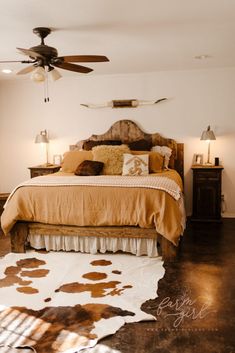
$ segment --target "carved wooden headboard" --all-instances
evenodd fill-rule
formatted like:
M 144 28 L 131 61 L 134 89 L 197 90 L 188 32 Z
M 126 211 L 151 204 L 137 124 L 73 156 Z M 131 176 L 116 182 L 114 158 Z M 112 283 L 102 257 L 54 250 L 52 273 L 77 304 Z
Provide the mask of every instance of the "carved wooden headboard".
M 171 166 L 178 171 L 182 178 L 183 181 L 184 177 L 184 147 L 183 143 L 177 143 L 174 139 L 168 138 L 163 137 L 158 133 L 149 134 L 144 132 L 138 127 L 136 123 L 130 120 L 119 120 L 112 125 L 108 131 L 103 134 L 97 135 L 93 135 L 86 140 L 79 141 L 74 145 L 70 145 L 70 150 L 78 149 L 82 149 L 83 143 L 89 140 L 120 140 L 124 143 L 126 143 L 141 139 L 145 139 L 152 142 L 152 145 L 167 146 L 172 149 Z

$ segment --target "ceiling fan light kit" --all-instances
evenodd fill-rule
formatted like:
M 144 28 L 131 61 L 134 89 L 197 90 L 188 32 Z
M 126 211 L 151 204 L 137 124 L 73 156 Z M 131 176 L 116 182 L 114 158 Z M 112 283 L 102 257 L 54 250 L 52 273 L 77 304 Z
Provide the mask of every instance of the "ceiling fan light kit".
M 46 79 L 46 73 L 43 67 L 40 66 L 36 68 L 35 69 L 32 73 L 30 77 L 33 81 L 37 83 L 44 82 Z
M 52 68 L 49 72 L 50 75 L 53 81 L 55 81 L 61 78 L 62 76 L 59 71 L 54 68 Z
M 48 72 L 54 81 L 60 79 L 61 75 L 58 70 L 54 69 L 56 68 L 67 70 L 80 73 L 88 73 L 94 70 L 93 69 L 82 65 L 73 64 L 79 62 L 106 62 L 110 60 L 106 56 L 98 55 L 78 55 L 62 56 L 58 56 L 58 52 L 56 48 L 49 46 L 45 44 L 44 39 L 51 33 L 51 29 L 46 27 L 37 27 L 33 29 L 33 33 L 40 37 L 41 43 L 28 49 L 21 48 L 17 48 L 21 54 L 29 56 L 29 60 L 9 61 L 0 61 L 0 63 L 19 62 L 25 64 L 33 64 L 21 70 L 16 74 L 21 75 L 31 73 L 31 79 L 35 82 L 47 82 Z M 44 102 L 49 101 L 49 97 L 44 97 Z

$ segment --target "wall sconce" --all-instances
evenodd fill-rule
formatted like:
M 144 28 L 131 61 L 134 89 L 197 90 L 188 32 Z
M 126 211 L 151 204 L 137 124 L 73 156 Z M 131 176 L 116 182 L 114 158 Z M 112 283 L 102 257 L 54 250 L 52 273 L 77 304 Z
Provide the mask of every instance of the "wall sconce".
M 39 132 L 41 133 L 37 135 L 35 139 L 35 143 L 39 143 L 43 145 L 46 144 L 45 148 L 46 152 L 46 161 L 45 166 L 47 166 L 51 164 L 48 161 L 48 147 L 49 141 L 48 134 L 46 130 L 44 130 Z
M 208 125 L 207 130 L 203 131 L 202 135 L 201 136 L 201 140 L 206 140 L 208 143 L 208 155 L 206 164 L 211 164 L 210 159 L 210 141 L 212 140 L 216 140 L 214 133 L 211 129 L 210 131 L 210 125 L 209 127 Z

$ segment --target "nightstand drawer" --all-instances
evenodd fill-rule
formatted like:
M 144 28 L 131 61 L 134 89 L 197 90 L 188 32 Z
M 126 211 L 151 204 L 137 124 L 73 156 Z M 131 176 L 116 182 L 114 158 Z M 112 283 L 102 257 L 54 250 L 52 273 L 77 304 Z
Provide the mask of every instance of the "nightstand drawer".
M 29 167 L 30 171 L 31 178 L 38 177 L 36 176 L 41 176 L 45 175 L 52 174 L 60 170 L 60 166 L 58 165 L 49 165 L 47 166 L 41 166 Z
M 199 182 L 201 180 L 206 181 L 204 180 L 219 181 L 220 179 L 220 175 L 221 175 L 220 171 L 218 174 L 216 171 L 206 171 L 202 172 L 199 172 L 195 173 L 198 175 L 196 177 Z
M 32 170 L 32 177 L 35 177 L 50 174 L 46 171 L 42 171 L 44 170 L 38 171 L 34 170 L 33 172 Z

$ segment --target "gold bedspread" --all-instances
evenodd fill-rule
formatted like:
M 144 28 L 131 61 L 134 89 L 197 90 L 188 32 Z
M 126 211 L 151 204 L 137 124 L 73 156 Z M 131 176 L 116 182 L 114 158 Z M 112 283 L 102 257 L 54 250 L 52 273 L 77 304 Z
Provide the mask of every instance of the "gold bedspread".
M 180 200 L 176 200 L 165 191 L 145 188 L 98 186 L 73 186 L 43 187 L 38 187 L 30 186 L 18 188 L 12 196 L 7 205 L 1 217 L 1 225 L 5 234 L 9 233 L 11 229 L 17 221 L 25 221 L 64 225 L 91 226 L 138 226 L 142 228 L 155 228 L 158 233 L 162 235 L 176 245 L 178 244 L 179 238 L 183 232 L 182 225 L 182 213 L 180 209 Z M 161 173 L 162 176 L 166 176 L 176 181 L 182 190 L 182 182 L 180 177 L 177 172 L 171 170 Z M 70 174 L 68 173 L 57 172 L 58 177 Z

